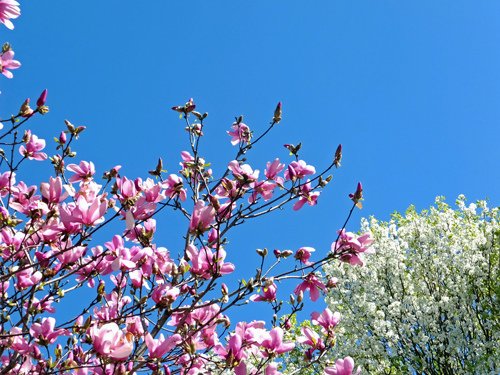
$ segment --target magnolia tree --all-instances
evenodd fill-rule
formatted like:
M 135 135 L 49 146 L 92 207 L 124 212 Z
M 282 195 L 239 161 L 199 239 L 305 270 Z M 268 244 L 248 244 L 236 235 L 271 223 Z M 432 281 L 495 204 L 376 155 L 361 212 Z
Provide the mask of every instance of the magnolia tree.
M 188 139 L 187 150 L 181 153 L 179 173 L 166 175 L 160 159 L 148 178 L 131 178 L 121 175 L 119 165 L 104 172 L 101 180 L 92 161 L 75 161 L 74 143 L 86 129 L 66 121 L 64 130 L 55 138 L 54 152 L 27 126 L 31 118 L 48 113 L 46 89 L 32 107 L 26 99 L 17 114 L 1 120 L 0 147 L 0 295 L 0 346 L 1 374 L 132 374 L 144 372 L 155 374 L 199 374 L 222 373 L 251 374 L 280 374 L 283 359 L 299 342 L 307 346 L 307 359 L 301 367 L 318 366 L 327 374 L 349 375 L 354 371 L 352 357 L 327 362 L 324 355 L 333 345 L 337 316 L 328 310 L 316 314 L 316 321 L 323 329 L 311 342 L 307 331 L 295 335 L 290 329 L 296 314 L 309 299 L 315 302 L 332 284 L 319 272 L 324 264 L 344 262 L 356 264 L 360 254 L 368 249 L 371 241 L 367 235 L 343 241 L 343 231 L 335 241 L 331 251 L 314 258 L 310 247 L 280 251 L 256 250 L 260 266 L 254 273 L 239 276 L 239 281 L 227 282 L 227 276 L 236 270 L 225 247 L 234 227 L 277 210 L 290 203 L 295 211 L 316 204 L 321 191 L 332 178 L 326 175 L 332 168 L 340 166 L 341 150 L 339 146 L 331 163 L 320 172 L 299 157 L 300 146 L 286 145 L 292 157 L 290 163 L 274 159 L 267 163 L 263 174 L 244 162 L 247 153 L 282 120 L 282 107 L 279 103 L 268 127 L 257 137 L 239 116 L 227 132 L 236 151 L 221 176 L 215 176 L 201 155 L 204 127 L 207 115 L 197 112 L 193 100 L 172 108 L 184 120 Z M 155 233 L 161 226 L 158 213 L 164 210 L 176 211 L 186 230 L 178 235 L 185 243 L 177 253 L 155 243 Z M 273 315 L 262 320 L 247 322 L 230 322 L 232 308 L 246 303 L 267 303 L 272 307 Z M 22 181 L 23 172 L 43 162 L 53 164 L 53 175 L 35 186 Z M 13 29 L 11 20 L 21 13 L 15 0 L 0 0 L 0 22 Z M 19 67 L 11 47 L 5 43 L 1 55 L 2 74 L 12 79 L 11 70 Z M 277 286 L 286 281 L 294 285 L 294 292 L 285 302 Z M 343 228 L 362 197 L 362 188 L 360 183 L 352 195 L 353 204 Z M 79 296 L 77 304 L 60 308 L 67 297 L 75 294 Z
M 454 210 L 438 198 L 435 206 L 419 214 L 411 206 L 405 216 L 396 213 L 390 222 L 380 222 L 373 218 L 364 222 L 364 229 L 372 233 L 377 254 L 368 258 L 368 267 L 356 268 L 335 264 L 326 264 L 324 272 L 339 279 L 337 287 L 328 296 L 329 305 L 343 313 L 342 327 L 335 354 L 356 353 L 357 362 L 371 374 L 398 374 L 405 373 L 428 374 L 496 374 L 500 373 L 499 286 L 500 239 L 499 208 L 488 208 L 485 200 L 466 206 L 465 197 L 460 196 L 457 201 L 458 209 Z

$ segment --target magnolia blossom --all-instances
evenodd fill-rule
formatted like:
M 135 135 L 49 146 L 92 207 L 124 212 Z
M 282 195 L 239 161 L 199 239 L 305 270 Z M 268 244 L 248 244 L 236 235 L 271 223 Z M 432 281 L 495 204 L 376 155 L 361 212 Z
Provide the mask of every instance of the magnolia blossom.
M 176 345 L 182 342 L 182 338 L 179 334 L 175 334 L 165 339 L 164 335 L 160 333 L 160 338 L 156 339 L 153 338 L 150 333 L 147 333 L 145 337 L 145 342 L 149 351 L 149 356 L 152 358 L 160 358 L 164 356 L 168 352 L 173 349 Z
M 287 169 L 284 174 L 285 180 L 292 180 L 301 179 L 308 175 L 311 175 L 316 173 L 315 167 L 311 165 L 307 165 L 305 161 L 301 160 L 297 160 L 299 161 L 294 161 L 290 163 Z
M 15 0 L 0 0 L 0 23 L 2 23 L 8 28 L 12 30 L 14 26 L 10 19 L 14 19 L 20 16 L 21 12 L 20 13 L 19 3 Z
M 231 136 L 231 143 L 232 145 L 236 145 L 239 143 L 250 143 L 251 138 L 252 134 L 249 127 L 245 124 L 240 122 L 236 122 L 231 125 L 231 130 L 226 132 Z
M 335 362 L 335 366 L 325 368 L 324 373 L 326 375 L 356 375 L 360 373 L 362 369 L 358 368 L 354 373 L 354 360 L 348 356 L 343 359 L 339 359 Z
M 340 313 L 338 312 L 333 313 L 329 308 L 326 308 L 321 314 L 317 312 L 313 312 L 311 315 L 311 322 L 315 325 L 320 325 L 324 330 L 328 334 L 332 333 L 334 329 L 340 321 Z
M 256 302 L 263 301 L 268 302 L 275 301 L 277 296 L 277 287 L 276 285 L 273 281 L 271 284 L 266 286 L 262 287 L 262 294 L 260 295 L 252 295 L 249 300 Z
M 45 140 L 39 138 L 35 135 L 28 131 L 24 137 L 28 139 L 25 145 L 21 145 L 19 149 L 19 153 L 23 156 L 31 160 L 35 160 L 42 161 L 48 158 L 46 153 L 39 152 L 45 148 L 46 144 Z
M 299 194 L 299 198 L 298 201 L 294 204 L 293 208 L 294 210 L 298 210 L 302 208 L 306 203 L 311 206 L 313 206 L 317 204 L 317 200 L 320 194 L 320 192 L 319 191 L 313 192 L 312 189 L 309 179 L 306 184 L 300 186 Z
M 68 330 L 64 329 L 59 329 L 55 330 L 55 324 L 56 320 L 52 317 L 42 318 L 41 322 L 32 324 L 30 328 L 30 334 L 39 342 L 45 345 L 54 343 L 57 338 L 62 335 L 69 336 L 70 334 Z
M 283 342 L 283 328 L 277 327 L 272 329 L 269 333 L 267 338 L 262 341 L 261 345 L 265 349 L 263 353 L 266 357 L 276 355 L 282 354 L 291 351 L 295 346 L 295 344 L 291 342 Z
M 204 201 L 198 200 L 195 205 L 191 218 L 189 226 L 189 232 L 196 234 L 201 234 L 208 230 L 215 219 L 215 212 L 214 208 L 210 205 L 206 206 Z
M 339 236 L 339 240 L 331 244 L 331 251 L 335 253 L 341 253 L 340 260 L 349 264 L 363 266 L 364 264 L 363 260 L 360 255 L 362 253 L 373 253 L 374 251 L 373 246 L 372 248 L 373 239 L 370 233 L 366 233 L 360 236 L 358 236 L 350 232 L 345 232 L 345 229 L 338 232 Z
M 300 293 L 309 290 L 311 300 L 316 301 L 319 297 L 320 293 L 319 292 L 320 290 L 324 290 L 326 287 L 318 278 L 314 273 L 310 273 L 305 277 L 304 281 L 300 284 L 294 289 L 294 293 L 298 295 Z
M 21 65 L 20 61 L 14 60 L 14 51 L 10 50 L 9 50 L 0 55 L 0 66 L 1 72 L 5 77 L 10 78 L 8 79 L 13 78 L 13 74 L 9 70 L 18 69 Z M 0 22 L 2 22 L 1 14 L 0 15 Z M 7 20 L 6 20 L 6 22 L 11 22 Z M 1 8 L 0 9 L 0 13 L 1 12 Z M 0 8 L 1 4 L 0 2 Z
M 79 165 L 75 164 L 69 164 L 66 169 L 76 174 L 69 178 L 70 183 L 71 182 L 86 181 L 90 180 L 95 173 L 95 167 L 93 162 L 81 161 Z
M 99 327 L 96 325 L 92 326 L 89 333 L 93 344 L 94 350 L 101 355 L 117 360 L 124 360 L 130 355 L 133 349 L 133 343 L 118 326 L 116 323 L 108 323 Z
M 309 265 L 313 263 L 309 262 L 309 260 L 312 252 L 315 252 L 315 249 L 311 247 L 300 247 L 302 248 L 298 249 L 294 256 L 294 257 L 302 263 L 306 265 Z

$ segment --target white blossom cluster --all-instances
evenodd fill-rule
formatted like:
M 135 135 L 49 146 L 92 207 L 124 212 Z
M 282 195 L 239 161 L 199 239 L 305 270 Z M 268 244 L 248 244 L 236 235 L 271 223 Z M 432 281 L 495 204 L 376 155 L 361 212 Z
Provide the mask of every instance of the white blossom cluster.
M 331 292 L 327 299 L 331 309 L 342 312 L 341 331 L 337 336 L 336 356 L 349 355 L 370 374 L 500 374 L 500 285 L 499 281 L 500 241 L 499 208 L 488 208 L 486 201 L 466 205 L 465 196 L 458 196 L 457 209 L 453 210 L 438 196 L 435 207 L 418 214 L 413 206 L 403 215 L 395 213 L 390 222 L 382 222 L 375 219 L 363 220 L 363 232 L 370 231 L 374 237 L 376 254 L 366 258 L 366 267 L 331 264 L 325 267 L 326 274 L 339 279 L 338 287 Z

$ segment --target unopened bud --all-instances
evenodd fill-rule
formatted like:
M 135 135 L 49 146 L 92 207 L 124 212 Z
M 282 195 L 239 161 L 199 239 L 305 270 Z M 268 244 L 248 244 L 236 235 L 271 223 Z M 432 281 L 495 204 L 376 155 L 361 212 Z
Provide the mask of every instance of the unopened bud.
M 39 107 L 38 108 L 38 112 L 42 115 L 44 115 L 48 113 L 49 111 L 49 107 L 44 105 Z
M 221 293 L 224 295 L 228 295 L 229 293 L 229 291 L 227 285 L 224 283 L 222 283 L 221 286 Z
M 326 286 L 328 289 L 333 288 L 337 286 L 338 280 L 338 279 L 334 277 L 329 279 L 328 280 L 326 284 Z
M 41 94 L 38 99 L 36 105 L 37 103 L 37 107 L 41 107 L 44 106 L 46 101 L 48 92 L 46 88 Z
M 64 120 L 65 123 L 69 132 L 71 133 L 69 134 L 73 134 L 75 131 L 75 127 L 70 121 L 66 120 Z
M 65 132 L 64 131 L 60 133 L 59 139 L 59 143 L 61 144 L 65 144 L 67 140 L 67 137 Z
M 257 249 L 256 251 L 259 256 L 263 257 L 267 256 L 268 251 L 267 248 L 263 248 L 265 249 Z
M 105 294 L 105 284 L 104 280 L 101 280 L 99 283 L 97 290 L 97 294 L 101 296 Z
M 2 47 L 2 52 L 4 53 L 10 51 L 12 49 L 10 44 L 8 43 L 4 43 Z
M 291 319 L 287 319 L 284 324 L 285 331 L 286 330 L 290 330 L 292 328 L 292 324 L 290 320 Z
M 292 255 L 293 253 L 293 251 L 291 250 L 284 250 L 283 252 L 282 250 L 281 257 L 286 258 Z
M 336 150 L 333 164 L 334 164 L 336 168 L 340 167 L 341 166 L 342 152 L 342 146 L 343 145 L 339 144 Z
M 163 171 L 163 163 L 162 158 L 159 158 L 155 169 L 150 171 L 149 170 L 149 174 L 156 176 L 160 176 Z
M 19 113 L 20 116 L 25 117 L 30 117 L 33 113 L 34 112 L 32 108 L 30 106 L 30 100 L 28 97 L 23 103 L 20 108 Z
M 273 123 L 278 123 L 281 121 L 282 117 L 282 104 L 283 103 L 279 102 L 275 110 L 273 118 Z
M 303 301 L 303 292 L 301 289 L 297 295 L 297 302 L 300 303 Z

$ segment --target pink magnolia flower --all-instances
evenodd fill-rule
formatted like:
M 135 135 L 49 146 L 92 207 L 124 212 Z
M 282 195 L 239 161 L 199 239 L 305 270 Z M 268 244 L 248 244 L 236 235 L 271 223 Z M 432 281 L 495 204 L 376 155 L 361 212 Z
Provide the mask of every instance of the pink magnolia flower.
M 249 128 L 246 124 L 242 123 L 234 122 L 231 127 L 231 130 L 226 132 L 232 137 L 231 139 L 231 143 L 232 145 L 236 145 L 239 143 L 246 143 L 246 144 L 250 143 L 251 137 L 252 137 L 252 133 Z
M 317 333 L 309 327 L 302 327 L 301 330 L 303 336 L 299 336 L 297 339 L 298 342 L 309 346 L 313 349 L 322 350 L 326 347 L 325 346 L 323 342 L 318 333 Z
M 295 347 L 295 343 L 289 342 L 283 343 L 283 329 L 279 327 L 274 327 L 268 334 L 268 338 L 262 341 L 261 345 L 265 349 L 262 354 L 267 357 L 282 354 L 286 352 L 291 351 Z
M 68 241 L 60 243 L 59 248 L 54 244 L 53 247 L 56 250 L 57 258 L 61 263 L 63 265 L 72 264 L 76 262 L 84 256 L 86 251 L 86 246 L 74 246 L 69 238 Z
M 169 283 L 165 283 L 155 287 L 151 296 L 154 302 L 165 306 L 172 304 L 176 300 L 180 293 L 180 289 L 176 287 L 172 287 Z
M 345 228 L 337 233 L 339 233 L 339 240 L 333 243 L 332 242 L 331 251 L 340 255 L 340 260 L 349 264 L 363 266 L 364 264 L 363 259 L 359 255 L 362 253 L 373 253 L 374 249 L 371 247 L 373 240 L 370 233 L 366 233 L 358 237 L 353 232 L 345 232 Z
M 211 205 L 205 206 L 205 202 L 201 200 L 198 200 L 195 205 L 191 218 L 189 228 L 190 233 L 195 234 L 201 234 L 208 230 L 215 219 L 215 209 Z
M 145 342 L 147 347 L 149 351 L 149 357 L 158 359 L 162 357 L 171 350 L 177 345 L 182 342 L 182 338 L 179 334 L 175 334 L 165 339 L 163 334 L 160 335 L 159 339 L 154 339 L 149 332 L 145 337 Z
M 30 287 L 39 283 L 42 278 L 42 273 L 39 271 L 33 272 L 33 268 L 28 268 L 23 270 L 16 273 L 17 281 L 16 286 L 18 290 L 21 290 Z
M 59 203 L 68 197 L 68 193 L 66 192 L 63 193 L 63 186 L 62 179 L 59 177 L 54 178 L 50 177 L 49 183 L 45 182 L 42 182 L 40 188 L 42 195 L 48 203 Z
M 319 297 L 320 293 L 319 292 L 320 290 L 324 290 L 326 287 L 318 278 L 314 273 L 311 273 L 306 276 L 305 280 L 294 289 L 294 293 L 298 296 L 300 292 L 304 292 L 309 290 L 311 300 L 316 301 Z
M 5 197 L 9 192 L 13 185 L 14 186 L 16 181 L 15 178 L 16 174 L 12 172 L 8 171 L 7 171 L 3 173 L 0 173 L 0 195 L 1 197 Z
M 101 223 L 104 219 L 104 215 L 107 209 L 107 200 L 103 198 L 102 199 L 96 198 L 93 202 L 89 203 L 83 196 L 79 196 L 76 203 L 67 204 L 63 203 L 59 208 L 61 220 L 67 229 L 70 224 L 83 224 L 88 226 L 92 226 Z
M 10 331 L 10 332 L 12 339 L 12 343 L 10 346 L 11 348 L 20 354 L 24 355 L 28 354 L 32 352 L 34 346 L 28 344 L 28 341 L 23 337 L 22 333 L 22 329 L 19 327 L 13 327 Z
M 226 255 L 225 249 L 220 248 L 214 251 L 206 246 L 199 250 L 192 244 L 187 246 L 186 252 L 192 264 L 190 270 L 193 274 L 198 275 L 206 279 L 208 279 L 217 273 L 222 275 L 232 273 L 236 267 L 232 263 L 224 262 Z
M 20 61 L 14 60 L 14 51 L 10 50 L 9 50 L 0 55 L 0 65 L 1 73 L 6 77 L 10 79 L 13 78 L 13 73 L 9 71 L 11 70 L 18 69 L 21 65 Z M 0 21 L 1 23 L 1 19 L 0 17 Z
M 235 374 L 241 373 L 246 375 L 246 366 L 241 360 L 247 357 L 243 345 L 243 339 L 239 334 L 235 333 L 230 337 L 228 341 L 228 345 L 225 347 L 220 344 L 215 347 L 214 350 L 217 354 L 225 359 L 227 364 L 228 363 L 235 367 Z
M 47 318 L 42 318 L 41 323 L 33 323 L 30 329 L 30 333 L 40 344 L 45 345 L 54 343 L 57 338 L 62 335 L 69 336 L 70 334 L 67 329 L 61 329 L 55 330 L 55 320 L 52 316 Z
M 121 330 L 117 324 L 112 322 L 105 324 L 100 327 L 95 325 L 90 328 L 89 332 L 93 345 L 95 351 L 101 355 L 116 360 L 125 360 L 131 353 L 133 349 L 133 341 Z
M 228 169 L 232 172 L 234 177 L 238 180 L 238 182 L 245 186 L 253 182 L 257 181 L 259 174 L 259 170 L 253 170 L 250 165 L 246 164 L 240 165 L 237 160 L 232 160 L 228 165 Z
M 317 204 L 317 200 L 320 194 L 320 192 L 311 192 L 312 190 L 311 183 L 310 185 L 309 179 L 306 184 L 300 186 L 299 197 L 298 201 L 294 204 L 293 209 L 294 210 L 298 210 L 302 208 L 306 203 L 311 206 L 313 206 Z
M 87 181 L 91 179 L 95 173 L 95 167 L 93 162 L 80 161 L 79 165 L 73 164 L 69 164 L 66 169 L 77 174 L 69 178 L 69 182 Z
M 267 162 L 265 171 L 264 172 L 265 176 L 270 180 L 274 180 L 275 181 L 279 184 L 283 184 L 283 178 L 276 175 L 279 173 L 284 169 L 285 165 L 285 164 L 280 163 L 280 161 L 277 157 L 271 164 L 271 162 Z
M 341 317 L 339 312 L 332 313 L 332 311 L 327 307 L 321 314 L 317 312 L 313 312 L 311 315 L 311 320 L 313 325 L 319 325 L 329 334 L 333 333 L 333 330 L 340 321 Z
M 47 312 L 53 313 L 57 310 L 51 305 L 54 301 L 53 297 L 44 296 L 41 300 L 39 300 L 35 297 L 32 298 L 31 301 L 26 301 L 23 307 L 28 310 L 28 306 L 34 310 L 38 313 Z M 0 285 L 0 296 L 1 294 L 1 283 Z
M 326 375 L 356 375 L 360 373 L 362 369 L 358 368 L 355 373 L 353 372 L 354 368 L 354 360 L 348 356 L 343 359 L 339 359 L 335 362 L 335 366 L 325 368 L 324 373 Z
M 163 187 L 166 188 L 165 194 L 170 198 L 174 198 L 178 196 L 181 201 L 185 201 L 187 197 L 186 189 L 183 188 L 183 182 L 182 178 L 174 174 L 170 174 L 166 182 L 164 182 Z
M 9 29 L 14 29 L 14 26 L 10 19 L 15 19 L 20 16 L 21 12 L 20 13 L 19 3 L 15 0 L 0 0 L 0 23 L 2 23 Z
M 144 334 L 144 330 L 143 321 L 146 326 L 148 325 L 148 321 L 146 319 L 142 320 L 141 317 L 137 316 L 131 316 L 126 318 L 126 322 L 127 326 L 126 328 L 128 333 L 130 333 L 136 336 L 143 336 Z
M 118 195 L 121 202 L 123 203 L 128 199 L 133 198 L 138 194 L 138 190 L 136 181 L 129 180 L 128 178 L 124 176 L 125 177 L 117 177 L 116 180 L 116 185 L 118 189 Z M 68 166 L 68 170 L 69 168 L 71 166 Z
M 257 199 L 259 195 L 265 200 L 263 201 L 267 201 L 272 198 L 274 190 L 277 186 L 277 184 L 266 181 L 262 181 L 258 182 L 253 183 L 253 190 L 251 195 L 248 200 L 249 203 L 254 203 Z
M 276 285 L 273 281 L 270 285 L 262 287 L 262 294 L 260 295 L 252 295 L 250 298 L 251 301 L 257 302 L 261 301 L 266 302 L 275 301 L 276 299 L 277 291 L 277 287 Z
M 45 148 L 46 144 L 45 140 L 39 139 L 36 135 L 32 135 L 30 131 L 27 131 L 25 135 L 27 139 L 26 145 L 21 145 L 19 149 L 20 154 L 25 157 L 31 160 L 35 160 L 42 161 L 47 159 L 47 153 L 39 152 Z
M 312 264 L 309 260 L 311 256 L 311 253 L 315 251 L 315 249 L 311 247 L 301 247 L 301 248 L 297 250 L 296 254 L 294 255 L 295 259 L 299 260 L 302 264 L 308 265 Z
M 284 174 L 285 180 L 292 180 L 301 179 L 308 175 L 316 174 L 316 170 L 314 166 L 308 165 L 302 160 L 298 161 L 294 161 L 290 163 L 287 169 Z

